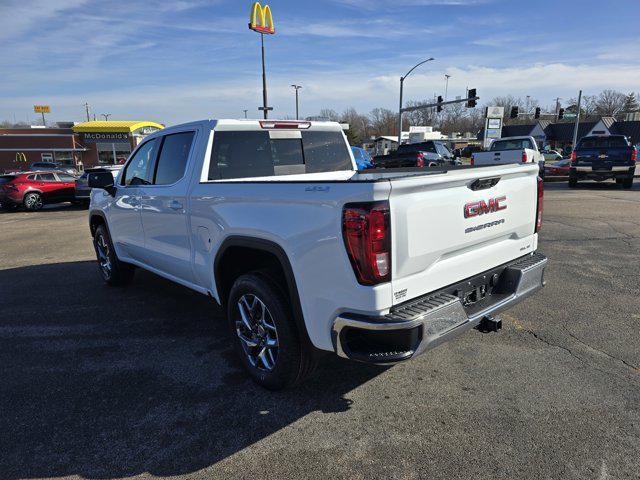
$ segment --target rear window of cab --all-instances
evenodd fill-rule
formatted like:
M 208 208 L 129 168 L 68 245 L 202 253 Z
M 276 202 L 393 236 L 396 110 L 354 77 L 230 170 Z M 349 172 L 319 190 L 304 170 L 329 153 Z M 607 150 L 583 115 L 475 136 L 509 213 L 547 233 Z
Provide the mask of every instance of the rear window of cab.
M 353 170 L 348 147 L 341 131 L 284 131 L 270 130 L 268 131 L 215 131 L 208 175 L 209 180 L 237 179 L 255 177 L 262 177 Z
M 627 142 L 626 138 L 619 136 L 613 137 L 587 137 L 582 139 L 578 142 L 577 149 L 609 148 L 621 148 L 628 147 L 629 143 Z

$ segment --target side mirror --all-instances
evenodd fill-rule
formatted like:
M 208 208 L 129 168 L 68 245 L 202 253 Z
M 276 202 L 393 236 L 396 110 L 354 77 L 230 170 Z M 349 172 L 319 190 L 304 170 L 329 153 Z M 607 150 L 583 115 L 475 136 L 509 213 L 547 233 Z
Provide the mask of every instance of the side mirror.
M 112 197 L 115 193 L 114 179 L 112 173 L 107 171 L 108 172 L 101 172 L 89 173 L 88 178 L 88 186 L 91 188 L 98 188 L 107 191 Z

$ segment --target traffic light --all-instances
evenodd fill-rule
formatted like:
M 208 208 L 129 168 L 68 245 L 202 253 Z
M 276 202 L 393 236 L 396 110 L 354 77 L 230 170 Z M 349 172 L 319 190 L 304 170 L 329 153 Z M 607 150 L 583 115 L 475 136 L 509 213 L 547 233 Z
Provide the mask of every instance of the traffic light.
M 558 119 L 563 119 L 565 111 L 565 109 L 564 108 L 560 108 L 558 112 Z
M 511 107 L 510 118 L 514 119 L 518 117 L 519 106 L 513 106 Z
M 437 112 L 441 112 L 443 109 L 442 105 L 440 104 L 443 102 L 443 98 L 442 96 L 438 96 L 437 99 Z
M 541 108 L 540 107 L 536 107 L 534 117 L 535 119 L 539 119 L 540 117 L 541 112 Z
M 469 89 L 468 93 L 467 108 L 474 108 L 476 105 L 476 99 L 475 101 L 476 93 L 476 89 Z

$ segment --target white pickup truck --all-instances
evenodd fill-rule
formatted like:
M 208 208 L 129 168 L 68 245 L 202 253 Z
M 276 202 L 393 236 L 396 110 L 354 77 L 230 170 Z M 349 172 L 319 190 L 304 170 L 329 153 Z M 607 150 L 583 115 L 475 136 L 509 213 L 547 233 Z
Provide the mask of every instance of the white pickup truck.
M 534 138 L 530 136 L 517 136 L 513 137 L 505 137 L 494 141 L 486 152 L 477 152 L 472 154 L 471 164 L 477 166 L 496 165 L 518 163 L 534 163 L 538 164 L 541 178 L 544 178 L 544 168 L 545 158 L 539 150 L 536 142 Z
M 248 373 L 260 384 L 273 390 L 293 385 L 310 372 L 322 350 L 367 363 L 386 364 L 407 360 L 477 325 L 495 329 L 500 325 L 494 315 L 542 287 L 546 257 L 536 252 L 542 212 L 542 189 L 536 165 L 462 166 L 359 172 L 346 139 L 338 123 L 240 120 L 207 120 L 167 128 L 147 137 L 133 152 L 115 181 L 110 172 L 90 172 L 88 183 L 92 187 L 89 222 L 101 274 L 109 285 L 123 285 L 129 281 L 138 266 L 211 297 L 225 308 L 234 345 Z

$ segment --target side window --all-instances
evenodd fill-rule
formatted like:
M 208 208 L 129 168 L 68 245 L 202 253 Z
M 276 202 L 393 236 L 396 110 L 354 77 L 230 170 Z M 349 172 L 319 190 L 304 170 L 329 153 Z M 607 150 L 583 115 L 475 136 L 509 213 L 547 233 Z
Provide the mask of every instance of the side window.
M 250 177 L 269 176 L 274 176 L 274 168 L 271 150 L 269 134 L 265 131 L 253 131 L 249 132 L 237 131 L 216 131 L 214 135 L 213 147 L 208 178 L 212 180 L 227 179 L 237 179 Z
M 71 175 L 62 173 L 58 173 L 57 175 L 60 181 L 65 182 L 75 182 L 76 178 Z
M 38 175 L 40 181 L 49 182 L 55 182 L 57 181 L 55 175 L 52 173 L 44 173 Z
M 27 175 L 27 180 L 35 181 L 37 179 L 38 175 L 29 175 L 28 177 Z
M 157 152 L 158 139 L 153 139 L 143 144 L 129 162 L 122 178 L 122 184 L 127 186 L 132 185 L 147 185 L 152 183 L 153 172 L 152 168 Z
M 195 132 L 185 132 L 183 133 L 171 134 L 164 137 L 156 168 L 154 184 L 163 185 L 167 185 L 172 184 L 181 179 L 184 175 Z

